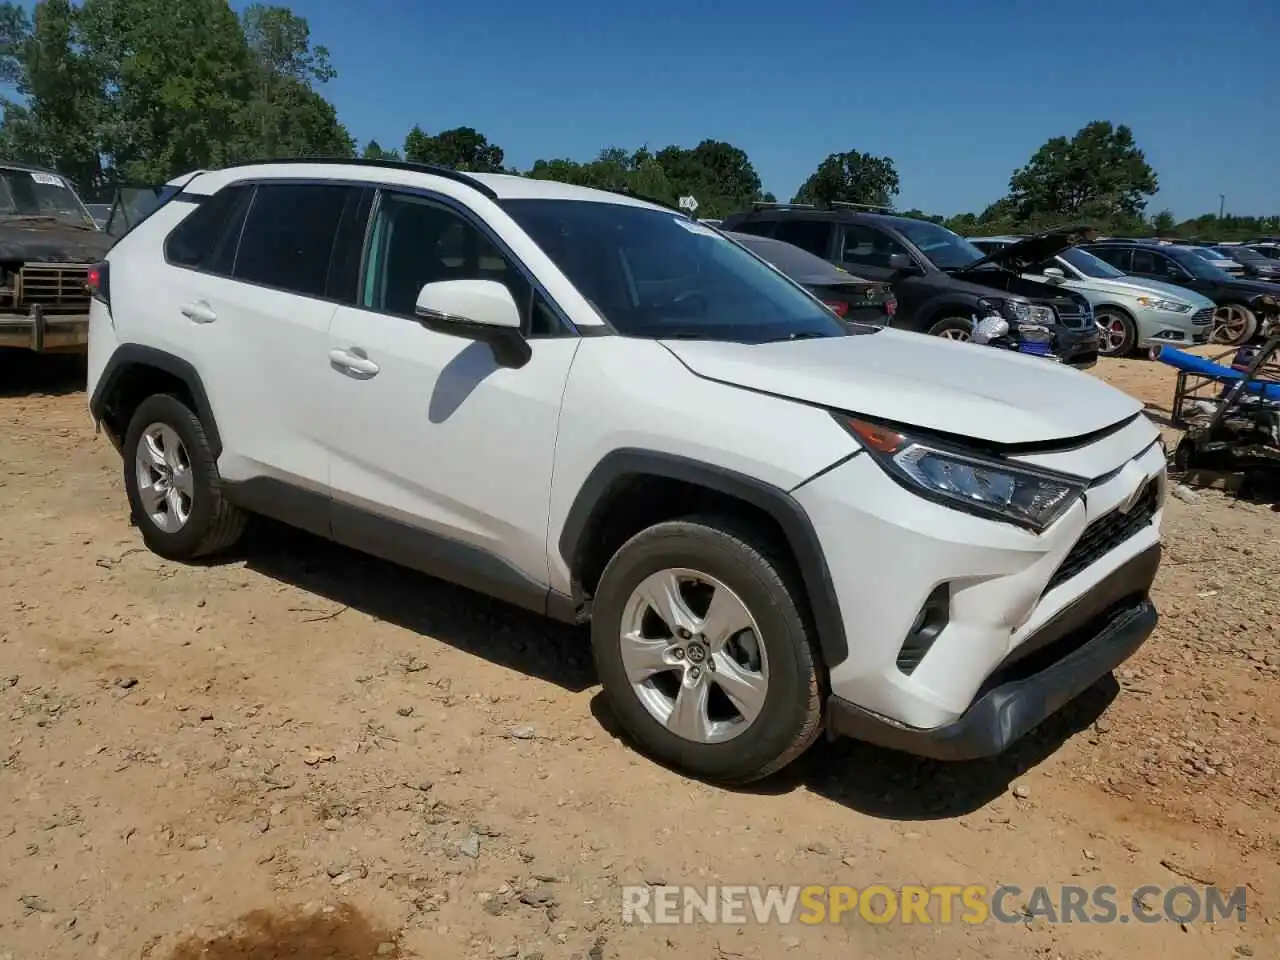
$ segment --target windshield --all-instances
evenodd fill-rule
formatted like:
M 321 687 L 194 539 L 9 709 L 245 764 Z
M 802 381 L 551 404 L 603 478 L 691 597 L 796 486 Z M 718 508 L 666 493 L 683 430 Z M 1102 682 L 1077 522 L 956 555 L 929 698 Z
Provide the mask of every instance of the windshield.
M 984 257 L 984 253 L 972 243 L 944 227 L 926 221 L 902 220 L 895 223 L 901 233 L 927 257 L 938 268 L 944 270 L 963 268 Z
M 818 301 L 765 263 L 722 235 L 677 213 L 638 206 L 579 200 L 504 200 L 501 205 L 620 334 L 639 337 L 709 339 L 754 343 L 797 338 L 840 336 L 853 332 Z
M 1208 248 L 1200 247 L 1191 247 L 1190 249 L 1198 255 L 1208 260 L 1218 262 L 1227 261 L 1232 259 L 1217 251 Z
M 0 217 L 21 216 L 56 217 L 93 225 L 93 219 L 69 184 L 59 176 L 46 172 L 0 168 Z
M 1125 273 L 1090 253 L 1077 247 L 1072 247 L 1061 252 L 1059 256 L 1084 276 L 1097 279 L 1120 279 L 1126 277 Z

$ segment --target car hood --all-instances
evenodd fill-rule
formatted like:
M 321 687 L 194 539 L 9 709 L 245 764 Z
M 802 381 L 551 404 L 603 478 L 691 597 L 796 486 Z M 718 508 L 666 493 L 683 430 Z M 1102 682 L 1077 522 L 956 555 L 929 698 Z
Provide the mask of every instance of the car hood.
M 1027 238 L 992 251 L 986 256 L 962 268 L 967 271 L 988 263 L 1004 267 L 1016 273 L 1023 273 L 1033 266 L 1051 259 L 1066 249 L 1090 238 L 1093 232 L 1092 226 L 1082 224 L 1064 227 Z
M 52 218 L 37 217 L 7 219 L 0 216 L 0 261 L 15 262 L 93 262 L 101 259 L 114 243 L 114 238 L 96 229 L 78 227 L 73 224 Z
M 1233 276 L 1228 280 L 1219 282 L 1218 287 L 1227 292 L 1233 292 L 1241 294 L 1264 295 L 1275 297 L 1280 297 L 1280 285 L 1270 281 L 1242 278 Z
M 1189 304 L 1196 310 L 1214 307 L 1213 301 L 1187 288 L 1165 282 L 1135 277 L 1127 277 L 1123 279 L 1088 278 L 1083 280 L 1070 280 L 1065 284 L 1073 289 L 1133 296 L 1157 294 L 1163 298 Z
M 662 343 L 696 375 L 727 384 L 837 410 L 1002 445 L 1068 440 L 1114 425 L 1142 411 L 1141 402 L 1087 374 L 1053 362 L 1008 351 L 884 328 L 874 336 L 841 337 L 754 344 L 704 340 L 669 340 Z

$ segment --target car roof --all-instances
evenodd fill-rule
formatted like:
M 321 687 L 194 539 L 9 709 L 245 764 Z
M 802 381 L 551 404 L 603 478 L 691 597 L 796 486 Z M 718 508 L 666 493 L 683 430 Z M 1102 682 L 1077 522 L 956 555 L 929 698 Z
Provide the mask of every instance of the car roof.
M 725 235 L 751 250 L 790 277 L 802 283 L 826 284 L 837 283 L 867 283 L 865 279 L 836 267 L 825 260 L 793 244 L 773 238 L 725 230 Z
M 28 172 L 33 172 L 54 174 L 59 176 L 65 180 L 69 178 L 64 177 L 55 170 L 49 167 L 33 165 L 16 161 L 0 160 L 0 168 Z
M 270 161 L 211 170 L 192 171 L 170 180 L 166 186 L 180 187 L 198 178 L 200 192 L 216 190 L 232 182 L 250 179 L 325 179 L 424 187 L 450 182 L 469 186 L 491 200 L 537 199 L 600 202 L 642 207 L 686 216 L 682 212 L 644 198 L 549 180 L 540 180 L 513 174 L 471 173 L 426 165 L 391 161 L 324 160 Z
M 902 224 L 931 223 L 924 220 L 892 214 L 876 213 L 853 209 L 779 205 L 762 207 L 730 214 L 724 218 L 724 223 L 734 225 L 759 220 L 780 220 L 787 219 L 810 220 L 822 220 L 840 222 L 877 222 L 887 226 L 896 227 Z

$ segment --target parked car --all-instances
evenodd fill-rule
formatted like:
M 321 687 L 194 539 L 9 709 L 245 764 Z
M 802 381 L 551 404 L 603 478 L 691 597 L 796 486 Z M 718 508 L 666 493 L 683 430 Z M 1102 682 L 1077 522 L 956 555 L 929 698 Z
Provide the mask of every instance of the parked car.
M 1233 259 L 1240 265 L 1245 276 L 1255 279 L 1273 282 L 1280 282 L 1280 262 L 1269 257 L 1259 250 L 1242 244 L 1217 245 L 1212 248 L 1219 253 Z
M 853 275 L 802 249 L 779 240 L 747 234 L 729 232 L 725 234 L 769 263 L 814 294 L 843 321 L 883 325 L 890 323 L 897 310 L 897 302 L 890 285 L 870 281 Z
M 826 210 L 804 205 L 758 204 L 749 212 L 735 213 L 724 219 L 724 229 L 784 240 L 868 279 L 890 283 L 899 302 L 894 327 L 959 340 L 969 339 L 976 318 L 992 309 L 1013 323 L 1031 323 L 1048 326 L 1054 333 L 1054 353 L 1068 364 L 1086 368 L 1097 362 L 1099 337 L 1087 300 L 1071 291 L 1023 279 L 1017 274 L 1026 250 L 1006 250 L 990 258 L 958 235 L 932 222 L 838 206 Z M 1034 248 L 1039 260 L 1058 250 Z
M 145 544 L 176 562 L 228 549 L 256 511 L 568 622 L 587 623 L 610 714 L 642 749 L 690 775 L 729 782 L 757 779 L 794 761 L 824 730 L 931 757 L 956 759 L 996 754 L 1133 654 L 1157 622 L 1151 599 L 1167 480 L 1159 435 L 1137 400 L 1081 372 L 1041 360 L 838 320 L 803 288 L 724 236 L 675 210 L 601 190 L 507 175 L 463 173 L 388 161 L 292 161 L 198 173 L 117 242 L 95 274 L 88 370 L 89 412 L 122 453 L 125 494 Z
M 1248 342 L 1262 329 L 1262 322 L 1280 314 L 1280 302 L 1277 298 L 1275 286 L 1265 282 L 1232 276 L 1216 268 L 1186 247 L 1139 242 L 1123 244 L 1112 243 L 1085 245 L 1085 249 L 1125 273 L 1149 279 L 1157 279 L 1201 293 L 1217 305 L 1212 337 L 1213 341 L 1229 345 L 1239 345 Z
M 90 297 L 85 285 L 90 265 L 102 259 L 112 240 L 98 229 L 70 181 L 53 171 L 5 161 L 0 164 L 0 347 L 29 349 L 38 352 L 83 350 L 86 343 Z
M 1245 244 L 1248 248 L 1253 250 L 1272 260 L 1280 260 L 1280 242 L 1258 241 Z
M 1191 346 L 1208 342 L 1217 305 L 1211 300 L 1191 290 L 1158 281 L 1129 276 L 1080 247 L 1068 247 L 1051 260 L 1033 266 L 1026 275 L 1029 279 L 1050 283 L 1059 283 L 1089 299 L 1101 336 L 1099 352 L 1107 356 L 1126 356 L 1136 349 L 1160 345 Z M 974 245 L 985 252 L 992 252 L 1022 241 L 1020 237 L 969 238 Z
M 1197 255 L 1223 272 L 1233 276 L 1245 276 L 1245 270 L 1239 261 L 1210 247 L 1198 245 L 1187 245 L 1183 248 Z

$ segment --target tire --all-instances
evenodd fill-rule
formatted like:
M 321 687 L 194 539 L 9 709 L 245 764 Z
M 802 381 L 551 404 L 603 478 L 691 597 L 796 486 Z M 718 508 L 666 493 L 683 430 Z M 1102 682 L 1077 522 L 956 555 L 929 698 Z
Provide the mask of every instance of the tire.
M 719 783 L 746 783 L 771 775 L 799 757 L 821 733 L 823 696 L 820 664 L 812 640 L 803 593 L 788 564 L 769 549 L 766 539 L 750 526 L 728 518 L 695 516 L 655 525 L 635 535 L 618 550 L 604 570 L 593 603 L 592 628 L 593 653 L 607 702 L 629 738 L 647 755 L 692 777 Z M 647 649 L 666 649 L 666 663 L 637 685 L 629 678 L 624 636 L 638 609 L 648 606 L 640 591 L 647 585 L 684 575 L 686 594 L 681 597 L 686 613 L 705 614 L 699 594 L 711 586 L 726 610 L 739 601 L 754 627 L 737 634 L 741 641 L 720 648 L 712 635 L 700 659 L 694 656 L 701 634 L 693 634 L 680 661 L 671 660 L 671 647 L 682 642 L 657 614 L 643 614 L 644 634 L 663 638 Z M 702 681 L 709 691 L 706 708 L 697 712 L 704 719 L 722 719 L 719 736 L 696 738 L 676 732 L 675 712 L 663 723 L 652 705 L 675 704 L 674 692 L 697 664 L 703 662 Z M 746 676 L 764 677 L 752 690 L 763 691 L 752 719 L 725 694 L 725 681 Z M 756 662 L 745 667 L 739 655 L 755 649 Z M 725 658 L 734 655 L 738 668 L 732 670 Z
M 169 560 L 184 561 L 224 551 L 234 545 L 244 531 L 248 516 L 225 499 L 206 433 L 197 415 L 175 396 L 157 393 L 140 403 L 127 427 L 122 448 L 126 489 L 132 516 L 148 549 Z M 163 480 L 166 466 L 169 472 L 169 481 Z M 184 519 L 180 503 L 187 507 Z M 150 475 L 145 487 L 143 473 Z M 162 447 L 148 441 L 158 439 Z M 159 448 L 164 456 L 155 455 Z
M 1116 308 L 1105 307 L 1095 312 L 1095 321 L 1100 331 L 1099 354 L 1107 357 L 1120 358 L 1128 356 L 1134 351 L 1137 341 L 1137 330 L 1133 318 L 1123 311 Z
M 1258 320 L 1256 314 L 1242 303 L 1221 304 L 1216 310 L 1210 339 L 1214 343 L 1226 346 L 1239 346 L 1249 342 L 1258 331 Z
M 942 319 L 931 326 L 927 332 L 931 335 L 962 342 L 970 341 L 973 329 L 973 324 L 971 320 L 961 317 L 952 316 Z

